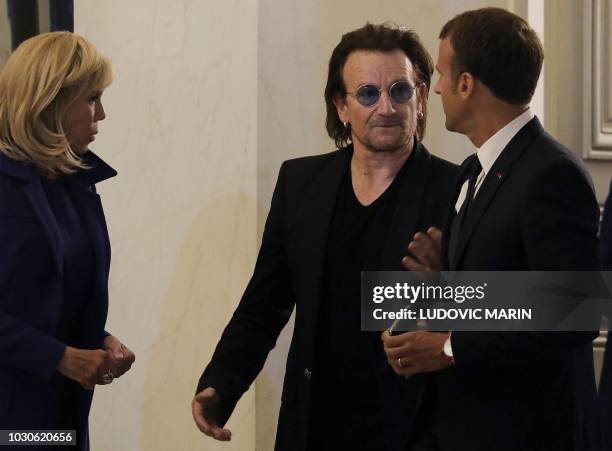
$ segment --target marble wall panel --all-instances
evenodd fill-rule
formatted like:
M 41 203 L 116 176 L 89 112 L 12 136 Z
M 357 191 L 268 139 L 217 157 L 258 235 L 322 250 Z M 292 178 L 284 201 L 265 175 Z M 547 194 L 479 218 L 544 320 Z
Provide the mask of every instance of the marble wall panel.
M 596 2 L 564 2 L 546 1 L 545 6 L 545 30 L 547 37 L 545 41 L 545 110 L 547 131 L 562 143 L 582 156 L 589 156 L 592 152 L 592 118 L 593 108 L 596 104 L 593 99 L 593 77 L 605 66 L 594 66 L 592 57 L 594 30 L 600 28 L 594 24 L 608 24 L 601 15 L 594 15 L 591 10 Z M 585 160 L 592 177 L 599 202 L 603 204 L 608 193 L 612 169 L 612 160 L 599 158 Z M 612 80 L 609 76 L 601 82 L 598 89 L 610 92 L 612 88 Z
M 228 426 L 235 432 L 231 444 L 223 444 L 204 437 L 196 428 L 191 417 L 190 404 L 198 378 L 236 304 L 250 274 L 257 249 L 256 151 L 257 137 L 257 1 L 138 0 L 124 1 L 79 0 L 75 5 L 75 28 L 112 60 L 116 73 L 115 81 L 103 96 L 108 118 L 100 125 L 100 136 L 91 147 L 119 171 L 119 176 L 100 185 L 113 248 L 108 328 L 138 354 L 133 370 L 111 385 L 97 390 L 90 418 L 93 450 L 253 450 L 255 415 L 253 394 L 245 396 Z
M 7 2 L 0 2 L 0 70 L 3 66 L 11 52 L 11 45 L 10 24 L 8 18 Z

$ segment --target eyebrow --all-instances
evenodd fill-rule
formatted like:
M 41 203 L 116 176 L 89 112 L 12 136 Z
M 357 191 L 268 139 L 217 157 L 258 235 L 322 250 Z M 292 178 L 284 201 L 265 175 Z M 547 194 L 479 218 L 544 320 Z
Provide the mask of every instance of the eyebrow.
M 412 84 L 412 83 L 408 77 L 398 77 L 400 78 L 393 79 L 389 84 L 390 87 L 390 85 L 399 81 L 404 81 L 409 83 Z M 371 81 L 363 81 L 358 83 L 357 82 L 357 87 L 360 87 L 366 85 L 372 85 L 380 87 L 378 84 Z

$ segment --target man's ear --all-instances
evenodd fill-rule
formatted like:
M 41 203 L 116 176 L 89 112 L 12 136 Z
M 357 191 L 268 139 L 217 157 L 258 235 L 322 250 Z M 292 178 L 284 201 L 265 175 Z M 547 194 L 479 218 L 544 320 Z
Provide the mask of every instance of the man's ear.
M 468 72 L 463 72 L 459 75 L 458 82 L 458 91 L 461 97 L 466 100 L 472 96 L 475 88 L 476 80 L 472 74 Z
M 337 111 L 340 121 L 344 123 L 349 121 L 348 113 L 347 108 L 346 96 L 339 93 L 334 95 L 332 100 Z
M 423 105 L 427 104 L 428 98 L 428 94 L 427 85 L 423 82 L 422 82 L 417 85 L 416 92 L 416 99 L 418 108 L 417 112 L 423 112 Z

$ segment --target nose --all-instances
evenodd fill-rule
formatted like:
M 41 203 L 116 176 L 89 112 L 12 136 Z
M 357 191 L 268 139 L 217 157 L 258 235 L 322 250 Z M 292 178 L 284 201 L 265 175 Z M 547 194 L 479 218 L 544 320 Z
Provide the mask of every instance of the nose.
M 95 113 L 95 118 L 93 118 L 97 121 L 101 121 L 105 119 L 106 117 L 105 111 L 102 103 L 100 99 L 96 102 Z
M 377 106 L 378 112 L 382 115 L 391 115 L 395 113 L 395 109 L 392 102 L 387 90 L 383 90 L 379 99 Z
M 440 86 L 440 79 L 439 77 L 434 87 L 434 92 L 439 95 L 441 93 Z

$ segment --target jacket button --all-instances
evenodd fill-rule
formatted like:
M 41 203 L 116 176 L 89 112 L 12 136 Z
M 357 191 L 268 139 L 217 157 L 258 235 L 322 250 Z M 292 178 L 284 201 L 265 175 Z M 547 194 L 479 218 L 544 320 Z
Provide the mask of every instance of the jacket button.
M 308 368 L 305 368 L 304 373 L 304 377 L 308 380 L 312 379 L 311 378 L 312 373 L 311 372 Z

